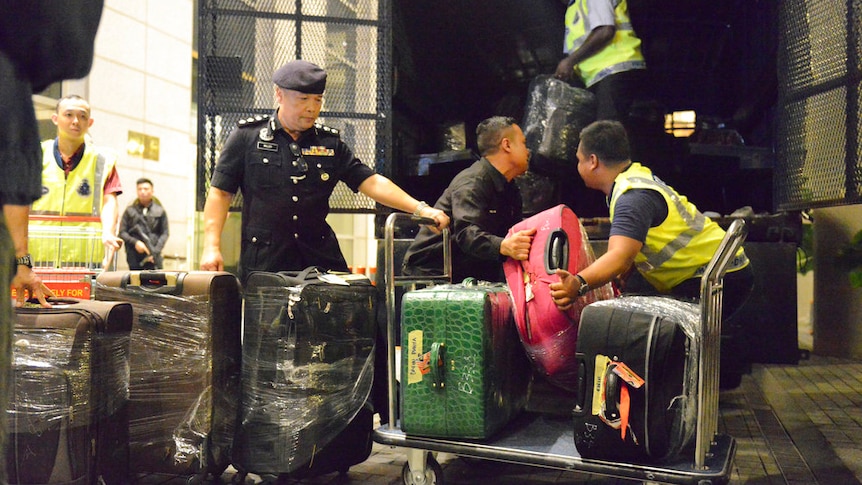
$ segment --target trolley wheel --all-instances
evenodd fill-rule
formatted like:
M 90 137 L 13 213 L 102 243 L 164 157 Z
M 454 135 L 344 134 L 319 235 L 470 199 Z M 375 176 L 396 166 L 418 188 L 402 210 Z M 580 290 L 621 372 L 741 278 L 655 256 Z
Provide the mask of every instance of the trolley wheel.
M 426 464 L 424 480 L 420 481 L 415 481 L 410 470 L 409 463 L 405 463 L 402 469 L 402 480 L 405 485 L 444 485 L 443 472 L 442 468 L 431 453 L 426 453 Z

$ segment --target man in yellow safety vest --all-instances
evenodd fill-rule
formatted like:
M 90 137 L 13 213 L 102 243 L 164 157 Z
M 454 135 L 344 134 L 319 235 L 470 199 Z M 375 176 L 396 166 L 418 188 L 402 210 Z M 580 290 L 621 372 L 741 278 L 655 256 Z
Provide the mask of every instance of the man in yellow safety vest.
M 597 119 L 612 119 L 628 124 L 628 117 L 632 103 L 642 92 L 647 91 L 646 63 L 641 50 L 641 39 L 637 36 L 631 23 L 626 0 L 570 0 L 565 16 L 564 58 L 559 62 L 554 77 L 567 81 L 578 79 L 597 97 Z
M 72 95 L 60 99 L 51 120 L 57 127 L 57 139 L 43 141 L 42 182 L 42 197 L 33 204 L 31 210 L 31 225 L 45 230 L 51 237 L 31 237 L 31 252 L 34 265 L 54 268 L 86 266 L 92 269 L 100 265 L 106 268 L 123 241 L 117 237 L 118 213 L 118 195 L 122 193 L 122 187 L 116 170 L 117 156 L 114 152 L 87 141 L 87 134 L 94 121 L 90 116 L 90 104 L 80 96 Z M 97 243 L 99 229 L 101 233 L 101 244 Z M 87 237 L 95 233 L 97 237 Z

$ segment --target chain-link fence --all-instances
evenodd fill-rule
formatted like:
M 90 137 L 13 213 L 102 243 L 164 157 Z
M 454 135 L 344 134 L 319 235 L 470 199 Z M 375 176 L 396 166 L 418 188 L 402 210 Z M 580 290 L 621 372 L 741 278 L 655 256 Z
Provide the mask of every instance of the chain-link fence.
M 388 0 L 199 0 L 198 115 L 198 142 L 197 209 L 203 208 L 212 172 L 222 146 L 239 120 L 256 115 L 272 114 L 275 107 L 272 73 L 289 60 L 304 59 L 319 65 L 327 71 L 327 86 L 319 122 L 340 130 L 342 139 L 350 146 L 357 157 L 380 173 L 388 174 L 391 148 L 391 41 Z M 329 200 L 333 212 L 372 212 L 375 207 L 374 201 L 363 195 L 354 193 L 341 182 Z M 232 211 L 242 207 L 242 198 L 240 193 L 232 204 Z
M 860 82 L 862 78 L 862 0 L 787 0 L 782 2 L 779 14 L 779 43 L 778 62 L 779 96 L 777 111 L 775 186 L 774 200 L 779 210 L 794 210 L 862 202 L 860 187 L 862 180 L 862 140 L 860 136 Z

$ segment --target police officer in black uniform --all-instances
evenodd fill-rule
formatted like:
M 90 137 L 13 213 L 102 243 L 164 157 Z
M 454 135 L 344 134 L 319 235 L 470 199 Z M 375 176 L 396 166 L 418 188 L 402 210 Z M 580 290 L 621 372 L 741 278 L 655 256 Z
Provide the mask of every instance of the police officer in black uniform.
M 361 192 L 383 205 L 436 220 L 438 231 L 447 226 L 450 220 L 445 213 L 413 198 L 392 182 L 361 162 L 341 139 L 337 130 L 316 123 L 321 108 L 326 81 L 326 71 L 314 64 L 300 59 L 286 63 L 273 74 L 278 108 L 272 116 L 259 116 L 242 120 L 229 136 L 216 165 L 204 210 L 205 238 L 200 267 L 204 270 L 223 270 L 224 264 L 220 249 L 221 234 L 233 194 L 241 189 L 243 194 L 242 237 L 239 269 L 241 282 L 252 271 L 272 271 L 301 270 L 309 266 L 346 272 L 347 266 L 334 232 L 325 219 L 329 211 L 329 198 L 338 181 L 343 181 L 353 192 Z

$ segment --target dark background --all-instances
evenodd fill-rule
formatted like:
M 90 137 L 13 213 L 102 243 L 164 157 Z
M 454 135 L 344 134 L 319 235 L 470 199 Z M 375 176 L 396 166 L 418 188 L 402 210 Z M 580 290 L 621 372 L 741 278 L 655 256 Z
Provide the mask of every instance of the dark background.
M 672 140 L 661 136 L 661 116 L 649 118 L 659 126 L 657 136 L 647 136 L 636 156 L 702 209 L 727 214 L 747 204 L 757 212 L 773 210 L 772 191 L 773 113 L 776 100 L 776 2 L 753 0 L 706 1 L 628 0 L 631 20 L 643 44 L 650 80 L 642 95 L 659 114 L 679 110 L 696 110 L 699 125 L 736 130 L 746 147 L 761 147 L 754 159 L 737 149 L 699 150 L 690 146 L 693 139 Z M 562 55 L 564 2 L 560 0 L 393 0 L 393 179 L 432 201 L 467 162 L 443 164 L 424 177 L 413 176 L 418 154 L 443 152 L 449 126 L 464 122 L 468 148 L 475 149 L 474 129 L 479 120 L 497 114 L 523 119 L 529 82 L 538 74 L 552 74 Z M 571 179 L 571 190 L 563 190 L 561 202 L 571 204 L 581 218 L 608 216 L 599 194 L 585 189 L 575 173 L 560 174 Z

